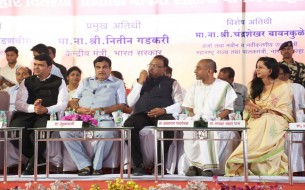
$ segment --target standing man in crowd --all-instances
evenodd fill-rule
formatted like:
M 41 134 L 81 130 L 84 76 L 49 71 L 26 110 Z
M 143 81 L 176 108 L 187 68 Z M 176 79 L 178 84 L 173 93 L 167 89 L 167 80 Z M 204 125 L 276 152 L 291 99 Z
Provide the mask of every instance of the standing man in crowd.
M 0 90 L 5 88 L 13 86 L 16 84 L 17 84 L 16 77 L 16 69 L 21 65 L 17 63 L 18 53 L 18 49 L 14 46 L 10 46 L 5 49 L 6 58 L 8 63 L 8 64 L 0 69 Z
M 282 43 L 279 49 L 279 50 L 283 58 L 282 57 L 282 61 L 278 62 L 288 66 L 290 70 L 290 81 L 291 79 L 294 83 L 298 83 L 305 87 L 305 66 L 303 63 L 295 61 L 293 58 L 294 50 L 292 41 L 289 41 Z
M 33 175 L 34 171 L 34 158 L 33 131 L 26 130 L 30 128 L 46 127 L 48 121 L 52 112 L 64 111 L 67 106 L 68 100 L 68 93 L 64 80 L 50 73 L 52 68 L 52 59 L 46 54 L 41 54 L 34 57 L 34 61 L 33 76 L 27 78 L 21 82 L 17 95 L 15 105 L 17 112 L 14 114 L 9 127 L 24 126 L 25 128 L 22 133 L 22 154 L 30 159 L 23 175 Z M 40 142 L 38 153 L 38 162 L 42 161 L 46 146 L 46 142 Z M 18 142 L 12 141 L 13 145 L 18 149 Z
M 111 113 L 118 110 L 122 110 L 125 103 L 126 97 L 124 83 L 123 81 L 111 75 L 111 68 L 112 64 L 110 59 L 104 56 L 100 56 L 95 59 L 93 63 L 95 70 L 95 76 L 86 78 L 82 80 L 73 96 L 72 100 L 70 102 L 71 107 L 76 113 L 93 115 L 97 111 L 110 116 Z M 103 160 L 110 152 L 113 142 L 114 141 L 98 141 L 94 146 L 95 155 L 93 161 L 93 163 L 84 146 L 81 141 L 63 141 L 70 155 L 77 166 L 79 176 L 96 175 L 101 175 L 102 173 Z M 114 138 L 114 131 L 96 131 L 95 134 L 97 138 Z M 82 136 L 81 132 L 62 131 L 59 135 L 63 138 L 71 138 L 77 136 Z M 102 120 L 100 125 L 104 127 L 114 127 L 114 124 L 113 120 Z
M 34 57 L 38 55 L 43 54 L 49 55 L 49 51 L 47 46 L 44 44 L 38 44 L 34 46 L 31 49 L 32 52 Z M 65 80 L 65 79 L 62 74 L 59 68 L 54 65 L 52 60 L 51 74 L 52 74 L 61 78 Z
M 238 111 L 242 114 L 243 111 L 245 106 L 247 91 L 247 87 L 244 85 L 237 83 L 234 82 L 235 72 L 232 67 L 223 67 L 225 68 L 221 68 L 218 74 L 218 78 L 227 82 L 232 86 L 237 96 L 234 103 L 234 110 L 235 112 Z
M 189 110 L 190 116 L 194 116 L 194 118 L 207 117 L 202 119 L 208 119 L 216 113 L 216 117 L 222 119 L 226 118 L 233 109 L 234 101 L 237 96 L 230 84 L 225 81 L 214 78 L 214 75 L 217 71 L 215 62 L 210 59 L 202 59 L 197 64 L 195 71 L 197 81 L 188 89 L 184 100 L 182 106 Z M 220 168 L 219 158 L 218 153 L 218 149 L 214 141 L 200 140 L 186 140 L 184 143 L 184 150 L 190 165 L 186 172 L 185 176 L 213 176 L 212 170 Z M 184 138 L 194 138 L 194 132 L 190 131 L 184 131 Z M 217 132 L 209 132 L 209 135 L 213 136 L 217 135 Z
M 66 77 L 67 71 L 66 67 L 58 63 L 56 63 L 54 59 L 55 59 L 56 55 L 56 49 L 54 47 L 50 46 L 46 47 L 48 48 L 49 55 L 52 59 L 53 61 L 53 65 L 54 65 L 58 68 L 60 69 L 61 73 L 64 78 L 64 79 L 67 84 L 67 79 Z
M 130 107 L 134 107 L 133 115 L 126 120 L 124 124 L 125 127 L 135 127 L 131 132 L 131 154 L 135 167 L 132 174 L 135 176 L 139 176 L 144 175 L 143 159 L 141 150 L 139 132 L 146 126 L 152 125 L 157 126 L 158 120 L 174 120 L 173 113 L 180 113 L 181 108 L 180 107 L 182 100 L 182 92 L 179 83 L 175 80 L 166 76 L 165 73 L 169 62 L 167 58 L 162 55 L 156 55 L 148 65 L 148 73 L 146 70 L 142 70 L 138 79 L 134 84 L 127 98 L 128 104 Z M 164 141 L 164 151 L 166 154 L 172 141 Z M 167 130 L 164 134 L 164 138 L 173 138 L 173 132 Z M 160 161 L 160 148 L 158 143 L 158 161 Z

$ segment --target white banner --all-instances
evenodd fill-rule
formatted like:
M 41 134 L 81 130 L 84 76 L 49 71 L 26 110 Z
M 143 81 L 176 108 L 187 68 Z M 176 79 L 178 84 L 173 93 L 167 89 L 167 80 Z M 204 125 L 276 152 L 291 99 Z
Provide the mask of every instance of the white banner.
M 243 120 L 224 120 L 222 121 L 209 121 L 208 126 L 210 128 L 214 128 L 212 127 L 219 128 L 244 128 L 245 126 L 245 121 Z
M 305 130 L 305 123 L 289 123 L 289 129 L 292 130 Z
M 159 120 L 158 123 L 157 127 L 193 127 L 194 125 L 194 121 L 192 120 Z
M 84 122 L 80 121 L 48 121 L 47 124 L 47 128 L 82 128 L 82 123 Z

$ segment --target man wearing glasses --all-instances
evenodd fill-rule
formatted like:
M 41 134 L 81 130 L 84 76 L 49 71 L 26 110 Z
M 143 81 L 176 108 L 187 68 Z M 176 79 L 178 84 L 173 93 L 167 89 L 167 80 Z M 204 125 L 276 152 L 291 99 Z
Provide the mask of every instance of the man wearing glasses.
M 167 58 L 161 55 L 156 55 L 148 65 L 148 73 L 146 70 L 142 70 L 138 79 L 134 84 L 127 98 L 128 106 L 135 108 L 132 116 L 128 118 L 124 124 L 125 127 L 135 127 L 131 132 L 131 153 L 133 161 L 135 167 L 132 173 L 135 176 L 139 176 L 144 175 L 143 159 L 141 150 L 139 132 L 146 126 L 157 125 L 158 120 L 174 120 L 173 113 L 180 113 L 182 100 L 182 91 L 179 83 L 175 80 L 164 75 L 169 62 Z M 171 141 L 164 141 L 164 152 L 168 151 Z M 164 133 L 164 138 L 173 138 L 173 132 L 169 131 Z M 158 159 L 160 162 L 160 152 L 158 154 Z M 159 147 L 157 151 L 160 151 Z

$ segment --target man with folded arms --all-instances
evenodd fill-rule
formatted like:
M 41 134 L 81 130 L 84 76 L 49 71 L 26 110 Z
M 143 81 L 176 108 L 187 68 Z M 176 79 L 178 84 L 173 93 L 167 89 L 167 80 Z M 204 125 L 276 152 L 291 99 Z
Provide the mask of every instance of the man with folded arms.
M 293 55 L 295 52 L 292 41 L 288 41 L 283 43 L 282 43 L 279 49 L 280 52 L 282 56 L 282 61 L 281 61 L 278 63 L 284 64 L 288 66 L 290 70 L 290 75 L 289 79 L 293 81 L 294 83 L 298 83 L 304 86 L 305 88 L 305 67 L 304 63 L 298 62 L 293 59 Z

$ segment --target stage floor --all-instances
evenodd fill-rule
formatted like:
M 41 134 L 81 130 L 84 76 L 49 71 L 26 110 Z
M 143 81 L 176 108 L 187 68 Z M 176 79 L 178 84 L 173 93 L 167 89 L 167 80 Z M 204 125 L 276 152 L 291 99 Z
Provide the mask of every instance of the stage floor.
M 128 181 L 135 181 L 139 185 L 146 188 L 157 185 L 162 184 L 172 184 L 185 188 L 188 182 L 195 181 L 200 181 L 207 185 L 211 189 L 217 190 L 220 189 L 220 183 L 232 186 L 243 187 L 247 185 L 251 186 L 251 187 L 260 185 L 273 186 L 278 185 L 282 188 L 279 189 L 296 190 L 305 190 L 305 177 L 294 176 L 293 180 L 294 182 L 293 186 L 289 185 L 288 176 L 249 176 L 249 182 L 245 183 L 243 177 L 229 177 L 217 176 L 217 182 L 215 182 L 215 177 L 190 177 L 179 175 L 165 175 L 164 178 L 159 177 L 158 181 L 155 181 L 154 176 L 150 175 L 146 175 L 139 177 L 131 176 L 131 178 L 127 178 L 127 174 L 124 174 L 124 184 Z M 108 181 L 114 182 L 115 180 L 120 178 L 120 174 L 107 174 L 99 176 L 79 176 L 76 174 L 50 174 L 48 179 L 44 174 L 38 175 L 38 179 L 37 183 L 33 183 L 33 176 L 22 176 L 19 179 L 17 175 L 9 175 L 7 182 L 0 182 L 0 189 L 9 189 L 17 187 L 17 186 L 23 188 L 31 181 L 31 184 L 42 185 L 45 187 L 50 187 L 50 185 L 56 181 L 66 182 L 69 181 L 73 181 L 73 183 L 78 185 L 85 190 L 89 189 L 94 184 L 98 185 L 101 190 L 108 189 Z M 3 177 L 1 174 L 0 180 L 3 181 Z M 273 188 L 275 190 L 279 188 Z
M 48 179 L 45 174 L 38 174 L 38 181 L 44 181 L 67 180 L 75 180 L 79 181 L 86 180 L 92 181 L 97 180 L 113 180 L 121 177 L 119 174 L 108 174 L 97 176 L 79 176 L 76 174 L 50 174 Z M 203 177 L 199 176 L 193 177 L 189 177 L 181 175 L 171 175 L 167 174 L 162 179 L 160 175 L 157 181 L 194 181 L 192 180 L 214 181 L 213 177 Z M 249 182 L 265 182 L 284 183 L 288 183 L 288 176 L 249 176 Z M 33 181 L 33 175 L 26 176 L 22 175 L 20 179 L 17 175 L 10 175 L 7 177 L 7 181 Z M 242 176 L 234 177 L 230 177 L 218 176 L 218 181 L 227 182 L 244 182 L 244 177 Z M 132 174 L 130 178 L 127 178 L 127 174 L 125 174 L 123 179 L 128 180 L 130 179 L 135 180 L 155 180 L 154 176 L 150 175 L 138 176 L 132 176 Z M 293 183 L 305 183 L 305 177 L 293 176 Z M 1 175 L 0 180 L 3 181 L 3 175 Z

